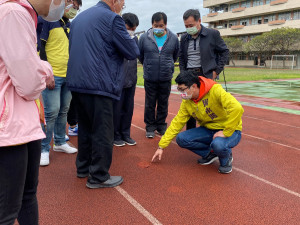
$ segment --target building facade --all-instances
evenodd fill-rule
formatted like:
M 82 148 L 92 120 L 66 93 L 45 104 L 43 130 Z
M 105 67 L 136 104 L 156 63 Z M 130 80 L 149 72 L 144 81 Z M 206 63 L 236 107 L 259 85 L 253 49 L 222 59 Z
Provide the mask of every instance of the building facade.
M 209 9 L 209 13 L 205 16 L 202 17 L 202 22 L 207 23 L 210 28 L 218 29 L 222 37 L 235 37 L 239 38 L 245 42 L 249 41 L 258 35 L 272 30 L 273 29 L 284 27 L 296 28 L 300 28 L 300 0 L 203 0 L 204 7 Z M 238 65 L 250 66 L 258 63 L 254 56 L 250 56 L 240 52 L 236 57 Z M 297 64 L 300 65 L 300 55 L 298 55 Z

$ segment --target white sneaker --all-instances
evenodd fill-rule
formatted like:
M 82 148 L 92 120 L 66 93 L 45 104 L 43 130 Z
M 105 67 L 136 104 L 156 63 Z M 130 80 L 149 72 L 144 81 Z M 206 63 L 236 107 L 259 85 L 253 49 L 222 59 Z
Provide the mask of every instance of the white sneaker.
M 50 162 L 49 161 L 49 152 L 43 152 L 41 153 L 40 166 L 48 166 Z
M 77 149 L 72 147 L 66 143 L 67 144 L 65 144 L 58 146 L 55 145 L 53 148 L 54 151 L 58 152 L 62 152 L 70 154 L 76 153 L 77 151 Z

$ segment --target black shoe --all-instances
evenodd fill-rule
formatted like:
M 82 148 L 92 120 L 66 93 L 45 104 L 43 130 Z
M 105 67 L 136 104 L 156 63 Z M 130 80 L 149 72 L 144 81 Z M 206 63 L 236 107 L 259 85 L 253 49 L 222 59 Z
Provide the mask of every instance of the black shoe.
M 225 164 L 227 165 L 221 166 L 221 164 L 218 170 L 220 173 L 224 174 L 228 174 L 232 172 L 232 165 L 233 159 L 232 154 L 231 154 L 227 163 Z
M 146 137 L 149 138 L 154 138 L 155 137 L 155 133 L 153 132 L 148 132 L 147 130 L 146 135 Z
M 89 172 L 85 173 L 77 173 L 77 177 L 80 178 L 85 178 L 89 176 Z
M 116 146 L 119 147 L 125 146 L 125 141 L 121 140 L 116 140 L 112 143 Z
M 128 145 L 132 146 L 137 144 L 136 141 L 129 137 L 123 139 L 127 145 Z
M 211 152 L 207 155 L 209 156 L 203 157 L 200 159 L 198 159 L 198 163 L 202 165 L 208 165 L 212 163 L 219 158 L 218 157 L 216 154 L 215 154 Z
M 86 184 L 87 187 L 91 189 L 101 188 L 105 188 L 114 187 L 119 185 L 123 182 L 123 178 L 120 176 L 111 176 L 108 180 L 102 183 L 90 183 L 89 180 Z

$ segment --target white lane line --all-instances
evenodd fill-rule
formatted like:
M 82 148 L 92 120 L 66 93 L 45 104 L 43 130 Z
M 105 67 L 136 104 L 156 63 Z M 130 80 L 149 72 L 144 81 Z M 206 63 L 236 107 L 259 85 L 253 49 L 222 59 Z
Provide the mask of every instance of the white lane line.
M 252 138 L 253 138 L 261 140 L 267 142 L 274 144 L 275 144 L 285 147 L 293 149 L 300 151 L 300 148 L 295 147 L 287 145 L 272 141 L 262 138 L 254 136 L 247 134 L 243 133 L 241 134 Z
M 300 193 L 295 192 L 281 186 L 266 180 L 255 175 L 247 172 L 241 169 L 234 167 L 232 168 L 240 172 L 253 178 L 265 183 L 281 190 L 288 193 L 300 198 Z
M 132 206 L 133 206 L 145 217 L 153 224 L 156 225 L 161 225 L 163 224 L 159 221 L 149 212 L 140 204 L 131 196 L 123 189 L 120 187 L 118 186 L 114 188 L 128 201 L 129 201 Z
M 281 123 L 271 121 L 267 120 L 254 117 L 248 116 L 243 115 L 243 117 L 252 118 L 250 119 L 260 120 L 266 122 L 272 123 L 285 126 L 296 128 L 300 128 L 299 126 L 295 126 Z
M 249 176 L 265 183 L 266 184 L 270 185 L 279 189 L 283 191 L 296 196 L 300 198 L 300 193 L 295 192 L 281 186 L 264 179 L 257 176 L 253 174 L 247 172 L 241 169 L 234 167 L 232 168 L 235 169 L 237 171 Z M 146 130 L 136 125 L 132 124 L 132 126 L 141 130 L 145 131 Z M 178 144 L 174 141 L 172 141 L 172 143 L 177 145 Z

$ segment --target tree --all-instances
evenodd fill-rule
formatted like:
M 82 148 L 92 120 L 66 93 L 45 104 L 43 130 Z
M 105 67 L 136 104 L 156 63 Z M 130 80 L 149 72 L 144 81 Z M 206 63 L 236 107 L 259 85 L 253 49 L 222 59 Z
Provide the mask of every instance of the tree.
M 235 66 L 234 59 L 234 55 L 237 51 L 238 52 L 242 51 L 243 47 L 243 41 L 241 39 L 232 37 L 226 37 L 228 38 L 223 38 L 223 39 L 225 42 L 229 50 L 229 57 L 233 65 Z
M 271 31 L 258 36 L 251 40 L 245 47 L 245 51 L 247 52 L 251 52 L 259 55 L 259 58 L 271 56 L 273 54 L 284 55 L 288 55 L 292 53 L 290 52 L 296 50 L 294 49 L 299 49 L 300 37 L 300 29 L 294 28 L 278 28 L 280 29 L 275 29 Z

